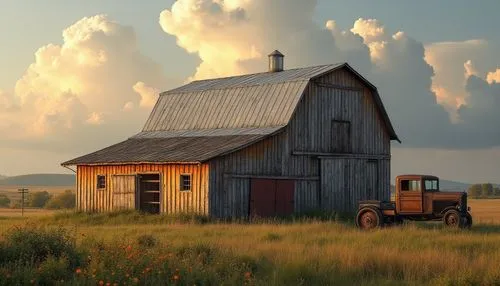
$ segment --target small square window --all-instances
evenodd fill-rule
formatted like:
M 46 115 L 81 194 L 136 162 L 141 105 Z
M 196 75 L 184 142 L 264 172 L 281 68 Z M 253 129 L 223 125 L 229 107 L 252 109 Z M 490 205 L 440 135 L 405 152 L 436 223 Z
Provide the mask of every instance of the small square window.
M 189 174 L 184 174 L 180 176 L 180 191 L 191 191 L 191 175 Z
M 106 187 L 106 176 L 104 175 L 97 175 L 97 189 L 105 189 Z

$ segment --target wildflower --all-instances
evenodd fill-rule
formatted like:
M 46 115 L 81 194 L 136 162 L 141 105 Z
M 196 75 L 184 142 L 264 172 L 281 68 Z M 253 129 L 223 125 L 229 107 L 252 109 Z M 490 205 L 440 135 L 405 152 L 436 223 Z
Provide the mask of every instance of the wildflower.
M 75 273 L 77 274 L 81 274 L 82 270 L 80 268 L 76 268 Z
M 251 273 L 249 272 L 245 272 L 244 277 L 245 275 L 245 279 L 249 280 L 251 277 Z
M 126 248 L 127 252 L 128 251 L 132 250 L 132 246 L 130 245 L 129 244 Z
M 140 280 L 136 277 L 132 279 L 134 280 L 133 281 L 136 283 L 140 282 L 138 281 Z
M 106 286 L 111 286 L 111 284 L 112 283 L 108 282 L 107 281 Z
M 175 281 L 179 280 L 180 276 L 176 274 L 176 275 L 173 276 L 173 280 Z
M 98 285 L 102 286 L 103 284 L 104 286 L 104 281 L 102 280 L 101 279 L 98 283 Z
M 31 284 L 34 284 L 35 282 L 34 278 L 33 280 L 32 278 L 30 281 Z

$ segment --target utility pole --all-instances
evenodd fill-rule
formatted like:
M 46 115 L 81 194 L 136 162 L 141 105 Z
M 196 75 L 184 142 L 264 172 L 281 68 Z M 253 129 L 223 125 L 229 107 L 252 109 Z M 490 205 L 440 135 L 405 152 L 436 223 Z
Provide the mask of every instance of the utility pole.
M 24 206 L 25 198 L 25 194 L 27 194 L 29 190 L 25 188 L 20 188 L 22 189 L 18 189 L 18 192 L 20 192 L 22 197 L 21 200 L 22 216 L 24 216 Z

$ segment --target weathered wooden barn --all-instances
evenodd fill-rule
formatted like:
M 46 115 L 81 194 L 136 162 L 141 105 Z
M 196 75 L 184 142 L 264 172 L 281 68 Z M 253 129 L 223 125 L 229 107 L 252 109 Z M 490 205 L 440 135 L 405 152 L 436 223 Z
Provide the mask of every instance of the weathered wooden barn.
M 376 88 L 346 63 L 283 70 L 283 55 L 276 51 L 269 56 L 269 72 L 222 78 L 196 81 L 161 94 L 142 131 L 125 141 L 84 156 L 65 162 L 63 166 L 76 165 L 77 179 L 77 210 L 93 212 L 132 209 L 156 213 L 197 212 L 217 217 L 271 216 L 322 210 L 350 211 L 355 209 L 358 200 L 371 199 L 390 199 L 390 140 L 398 140 Z

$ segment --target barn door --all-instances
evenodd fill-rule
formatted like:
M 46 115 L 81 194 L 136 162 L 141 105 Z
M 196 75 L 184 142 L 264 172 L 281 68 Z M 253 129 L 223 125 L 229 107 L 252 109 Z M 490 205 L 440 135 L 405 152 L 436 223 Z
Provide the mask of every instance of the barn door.
M 250 217 L 262 217 L 285 216 L 293 214 L 294 210 L 294 194 L 295 184 L 293 180 L 256 179 L 252 179 L 251 183 L 250 202 Z
M 375 160 L 368 160 L 366 164 L 366 190 L 365 199 L 374 200 L 379 199 L 377 194 L 379 193 L 378 188 L 378 162 Z
M 251 183 L 250 204 L 250 217 L 270 217 L 274 216 L 275 212 L 275 197 L 276 181 L 267 179 L 252 179 Z
M 351 199 L 351 191 L 349 188 L 349 163 L 348 159 L 321 159 L 321 173 L 320 177 L 321 183 L 321 192 L 320 197 L 322 209 L 326 211 L 345 211 L 349 209 Z
M 276 191 L 275 214 L 278 216 L 285 216 L 293 214 L 294 210 L 294 193 L 295 185 L 293 180 L 277 180 L 276 185 Z
M 136 181 L 136 175 L 112 175 L 112 194 L 113 210 L 135 209 L 135 203 Z

